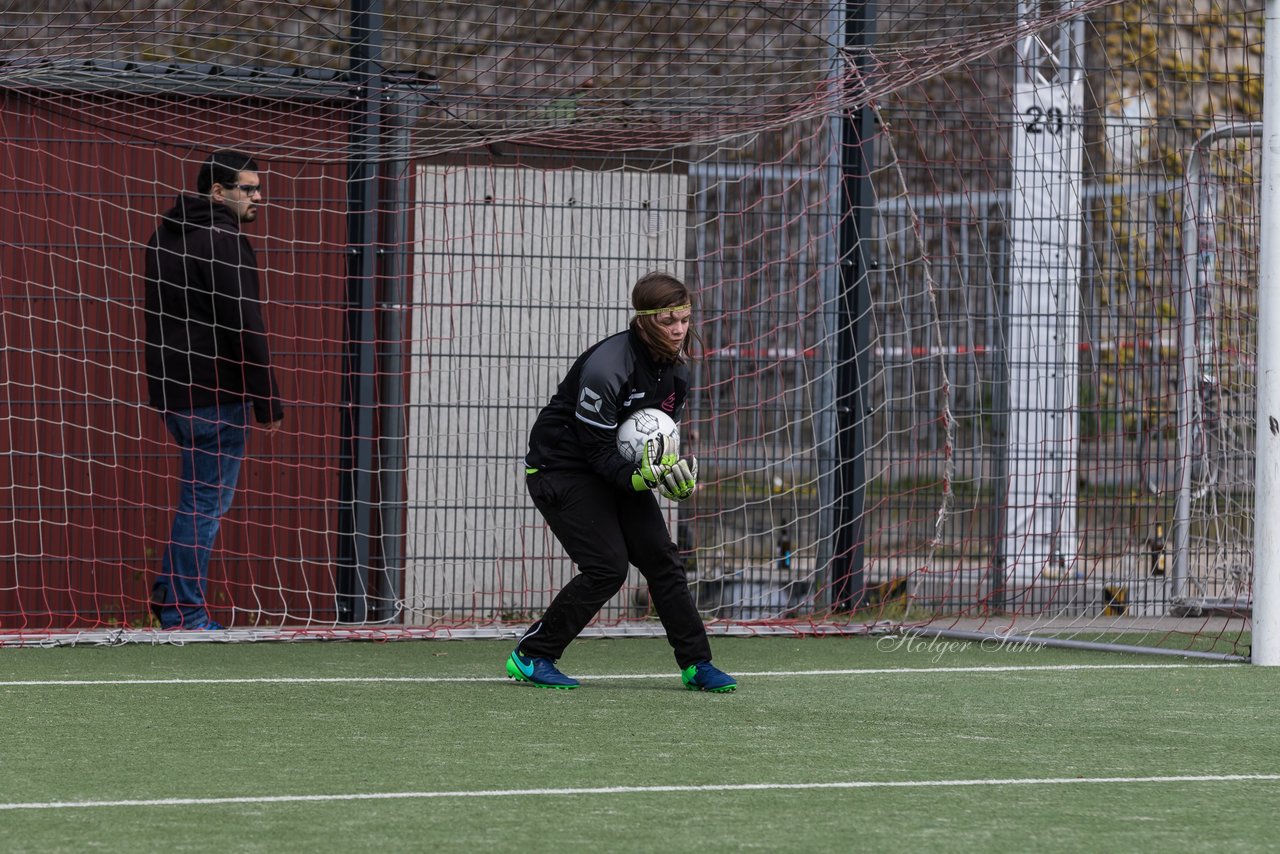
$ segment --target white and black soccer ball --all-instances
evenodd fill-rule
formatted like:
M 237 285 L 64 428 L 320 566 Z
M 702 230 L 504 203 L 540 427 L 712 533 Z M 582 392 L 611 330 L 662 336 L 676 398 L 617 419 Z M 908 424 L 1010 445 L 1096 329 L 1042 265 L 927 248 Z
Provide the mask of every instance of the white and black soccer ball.
M 660 439 L 657 456 L 653 462 L 665 456 L 679 456 L 680 437 L 677 423 L 664 410 L 653 408 L 647 408 L 635 411 L 619 425 L 617 433 L 617 446 L 621 455 L 629 461 L 638 465 L 641 461 L 646 441 L 653 438 Z

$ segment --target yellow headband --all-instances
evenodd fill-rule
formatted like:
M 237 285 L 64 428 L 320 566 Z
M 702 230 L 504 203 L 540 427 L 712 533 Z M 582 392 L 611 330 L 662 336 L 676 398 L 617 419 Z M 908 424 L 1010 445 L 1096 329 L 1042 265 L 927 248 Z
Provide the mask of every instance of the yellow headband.
M 691 304 L 687 303 L 682 305 L 665 307 L 661 308 L 636 311 L 637 316 L 644 316 L 655 315 L 686 310 L 691 310 Z

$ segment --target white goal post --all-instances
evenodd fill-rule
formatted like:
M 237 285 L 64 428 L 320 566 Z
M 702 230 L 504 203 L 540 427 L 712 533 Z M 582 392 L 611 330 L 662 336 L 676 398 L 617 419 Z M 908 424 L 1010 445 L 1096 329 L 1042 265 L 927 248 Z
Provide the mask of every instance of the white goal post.
M 1280 524 L 1273 524 L 1280 516 L 1280 370 L 1280 335 L 1261 334 L 1258 341 L 1255 518 L 1263 523 L 1255 526 L 1254 548 L 1253 629 L 1251 657 L 1254 664 L 1280 667 Z M 1260 209 L 1262 234 L 1258 291 L 1259 330 L 1280 330 L 1280 275 L 1276 274 L 1280 258 L 1275 239 L 1268 239 L 1280 223 L 1280 189 L 1277 184 L 1280 137 L 1280 49 L 1280 0 L 1267 0 L 1265 10 L 1262 179 Z

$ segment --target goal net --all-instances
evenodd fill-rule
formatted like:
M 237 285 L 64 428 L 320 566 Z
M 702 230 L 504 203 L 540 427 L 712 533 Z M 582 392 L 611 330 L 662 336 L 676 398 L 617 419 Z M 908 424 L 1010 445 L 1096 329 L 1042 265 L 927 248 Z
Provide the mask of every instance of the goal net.
M 211 149 L 243 148 L 261 164 L 263 214 L 244 231 L 256 251 L 272 355 L 288 415 L 281 433 L 252 432 L 238 490 L 210 554 L 207 604 L 230 638 L 510 635 L 535 618 L 574 571 L 523 491 L 523 458 L 530 424 L 582 349 L 629 323 L 629 287 L 644 271 L 666 269 L 694 287 L 700 340 L 682 440 L 702 463 L 698 494 L 665 508 L 699 608 L 714 632 L 923 631 L 1247 656 L 1251 569 L 1250 406 L 1255 306 L 1257 146 L 1248 134 L 1203 136 L 1260 117 L 1262 13 L 1243 0 L 1185 3 L 1115 0 L 840 2 L 560 2 L 190 3 L 180 6 L 14 0 L 0 14 L 0 331 L 5 349 L 0 441 L 0 642 L 156 637 L 148 596 L 168 544 L 180 482 L 176 450 L 145 394 L 141 248 Z M 660 633 L 642 578 L 635 574 L 590 632 Z

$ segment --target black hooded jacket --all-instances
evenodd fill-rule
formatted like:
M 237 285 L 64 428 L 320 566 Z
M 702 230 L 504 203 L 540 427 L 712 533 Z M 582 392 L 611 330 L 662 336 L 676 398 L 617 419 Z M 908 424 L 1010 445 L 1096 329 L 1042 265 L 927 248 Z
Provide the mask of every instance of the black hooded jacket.
M 146 371 L 151 406 L 164 411 L 178 411 L 250 400 L 259 424 L 281 420 L 284 413 L 273 374 L 261 306 L 256 257 L 234 211 L 203 196 L 183 195 L 165 215 L 145 250 Z
M 530 434 L 526 465 L 540 470 L 555 471 L 592 472 L 620 489 L 632 490 L 631 476 L 637 467 L 616 450 L 617 427 L 636 409 L 661 408 L 679 422 L 689 388 L 688 364 L 656 362 L 634 327 L 601 340 L 579 356 L 536 419 Z

